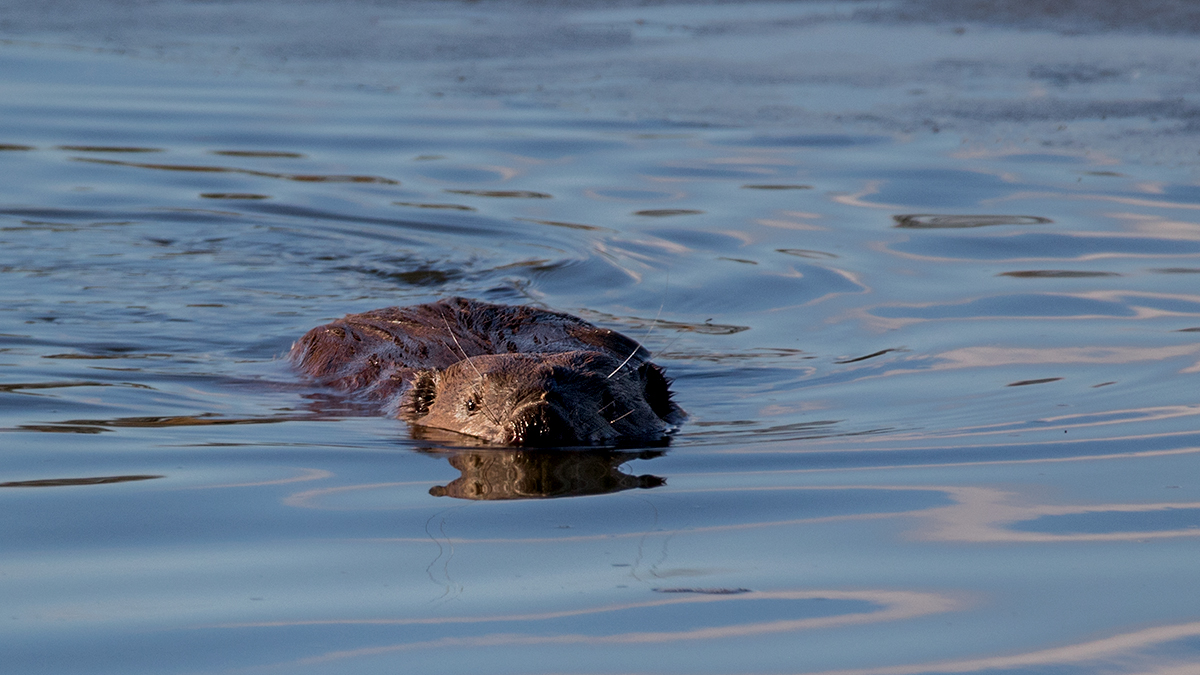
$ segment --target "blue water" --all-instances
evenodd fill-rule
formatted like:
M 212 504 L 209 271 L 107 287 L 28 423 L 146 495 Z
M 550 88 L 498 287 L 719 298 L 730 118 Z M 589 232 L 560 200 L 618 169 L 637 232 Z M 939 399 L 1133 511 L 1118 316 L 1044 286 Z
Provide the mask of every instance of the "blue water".
M 1200 217 L 1194 28 L 1187 3 L 1167 3 L 1115 30 L 1118 5 L 1052 18 L 1000 2 L 991 13 L 927 3 L 630 4 L 312 3 L 16 3 L 0 26 L 0 644 L 5 673 L 409 672 L 582 673 L 1192 673 L 1200 662 L 1197 560 Z M 390 420 L 300 379 L 281 358 L 305 330 L 348 313 L 452 295 L 566 311 L 641 340 L 667 370 L 689 419 L 667 446 L 571 453 L 476 448 Z

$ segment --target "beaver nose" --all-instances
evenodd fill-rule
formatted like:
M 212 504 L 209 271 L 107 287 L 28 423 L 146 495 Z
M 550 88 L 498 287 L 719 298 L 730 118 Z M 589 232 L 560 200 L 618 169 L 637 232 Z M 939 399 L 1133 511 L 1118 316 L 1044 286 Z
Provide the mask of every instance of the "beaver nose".
M 567 423 L 556 409 L 545 401 L 541 401 L 528 405 L 519 411 L 513 425 L 512 444 L 530 446 L 548 446 L 576 444 L 578 440 Z

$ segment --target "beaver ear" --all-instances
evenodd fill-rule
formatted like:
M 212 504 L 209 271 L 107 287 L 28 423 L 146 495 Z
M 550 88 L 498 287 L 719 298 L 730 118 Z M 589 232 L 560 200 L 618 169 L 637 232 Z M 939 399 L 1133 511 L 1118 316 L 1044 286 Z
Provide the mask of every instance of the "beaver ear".
M 410 386 L 402 395 L 397 415 L 410 420 L 418 419 L 427 415 L 437 396 L 435 372 L 427 370 L 413 372 Z
M 686 413 L 676 404 L 672 400 L 673 395 L 669 388 L 671 380 L 664 375 L 662 368 L 652 363 L 647 362 L 638 367 L 638 374 L 643 386 L 643 394 L 647 403 L 658 417 L 670 424 L 678 424 L 686 418 Z

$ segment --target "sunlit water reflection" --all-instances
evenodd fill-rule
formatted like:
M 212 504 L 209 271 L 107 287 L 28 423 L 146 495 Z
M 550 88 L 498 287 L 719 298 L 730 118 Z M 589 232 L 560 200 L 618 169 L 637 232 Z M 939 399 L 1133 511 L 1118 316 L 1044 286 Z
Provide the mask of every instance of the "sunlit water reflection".
M 290 672 L 402 671 L 774 673 L 1079 672 L 1188 674 L 1200 658 L 1194 563 L 1200 526 L 1196 376 L 1200 368 L 1200 220 L 1195 174 L 1074 147 L 1034 147 L 880 128 L 841 130 L 732 125 L 717 105 L 714 125 L 512 104 L 471 89 L 451 97 L 306 84 L 258 70 L 211 74 L 174 63 L 23 41 L 0 46 L 0 168 L 0 502 L 0 583 L 6 672 L 218 672 L 260 667 Z M 667 447 L 557 452 L 495 450 L 405 426 L 299 379 L 280 358 L 303 331 L 346 313 L 449 296 L 544 305 L 632 335 L 656 353 L 691 417 Z M 638 35 L 673 41 L 689 31 L 650 21 Z M 1056 83 L 1062 69 L 1029 76 Z

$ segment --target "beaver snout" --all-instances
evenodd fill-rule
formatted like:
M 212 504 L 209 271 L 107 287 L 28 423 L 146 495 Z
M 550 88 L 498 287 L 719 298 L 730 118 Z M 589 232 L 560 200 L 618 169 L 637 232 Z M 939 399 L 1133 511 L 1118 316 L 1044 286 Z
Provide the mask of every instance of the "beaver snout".
M 514 445 L 533 446 L 551 446 L 572 445 L 580 443 L 572 427 L 554 405 L 544 399 L 525 405 L 514 412 L 507 443 Z

